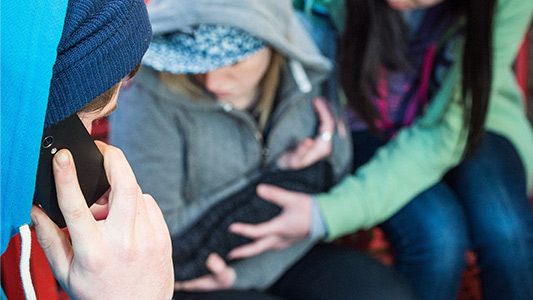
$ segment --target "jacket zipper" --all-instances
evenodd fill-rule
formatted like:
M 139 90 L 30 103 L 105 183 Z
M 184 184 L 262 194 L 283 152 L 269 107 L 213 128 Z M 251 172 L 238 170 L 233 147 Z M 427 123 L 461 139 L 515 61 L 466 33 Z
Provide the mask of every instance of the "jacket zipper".
M 261 159 L 260 163 L 261 165 L 261 169 L 265 170 L 268 168 L 267 159 L 269 152 L 269 147 L 267 146 L 263 135 L 259 130 L 255 129 L 255 137 L 260 146 L 261 150 Z
M 269 149 L 266 145 L 265 139 L 262 133 L 258 129 L 255 123 L 251 121 L 251 118 L 247 115 L 243 117 L 239 116 L 241 114 L 246 114 L 246 113 L 235 110 L 233 106 L 230 103 L 218 102 L 219 107 L 220 107 L 229 114 L 232 115 L 240 120 L 243 120 L 252 130 L 255 139 L 259 145 L 260 150 L 261 154 L 260 162 L 260 166 L 262 170 L 266 170 L 268 166 L 267 161 L 267 157 L 269 153 Z

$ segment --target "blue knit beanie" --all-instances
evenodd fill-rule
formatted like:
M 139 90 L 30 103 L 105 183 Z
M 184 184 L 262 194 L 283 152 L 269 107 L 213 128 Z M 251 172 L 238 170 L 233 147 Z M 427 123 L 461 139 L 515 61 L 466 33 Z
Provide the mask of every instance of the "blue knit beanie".
M 58 54 L 53 70 L 48 105 L 45 120 L 45 127 L 54 124 L 77 111 L 94 99 L 111 88 L 128 74 L 141 60 L 150 43 L 151 37 L 151 29 L 145 4 L 143 0 L 69 0 L 62 36 L 58 46 Z

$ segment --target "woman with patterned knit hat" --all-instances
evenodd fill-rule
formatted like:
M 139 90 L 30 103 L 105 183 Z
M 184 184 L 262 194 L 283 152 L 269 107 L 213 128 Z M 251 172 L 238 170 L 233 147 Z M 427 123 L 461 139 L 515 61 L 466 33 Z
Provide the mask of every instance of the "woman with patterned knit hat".
M 233 260 L 231 250 L 244 242 L 228 231 L 229 224 L 234 221 L 263 221 L 275 217 L 281 211 L 276 205 L 260 199 L 254 191 L 257 183 L 266 181 L 275 184 L 296 186 L 302 190 L 327 190 L 329 184 L 340 181 L 350 164 L 350 141 L 338 117 L 339 105 L 315 99 L 319 94 L 317 87 L 328 75 L 331 63 L 320 55 L 308 36 L 294 17 L 290 1 L 269 0 L 251 1 L 232 0 L 222 1 L 153 1 L 148 6 L 153 29 L 153 40 L 135 79 L 120 95 L 121 105 L 111 119 L 111 142 L 123 149 L 144 191 L 151 193 L 161 207 L 173 240 L 177 299 L 295 299 L 408 299 L 410 291 L 388 268 L 355 252 L 330 245 L 317 245 L 318 232 L 306 240 L 280 251 L 273 251 L 243 260 Z

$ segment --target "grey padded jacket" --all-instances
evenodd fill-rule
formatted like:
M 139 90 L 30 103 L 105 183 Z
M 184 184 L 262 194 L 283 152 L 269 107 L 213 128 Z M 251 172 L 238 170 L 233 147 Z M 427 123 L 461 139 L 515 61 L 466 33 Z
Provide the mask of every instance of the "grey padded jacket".
M 283 68 L 277 95 L 278 103 L 269 120 L 271 125 L 267 136 L 260 132 L 256 121 L 250 113 L 233 108 L 230 104 L 217 101 L 194 101 L 183 95 L 175 93 L 159 80 L 158 72 L 146 66 L 141 67 L 132 84 L 120 92 L 118 109 L 111 116 L 111 143 L 123 150 L 133 169 L 143 192 L 153 195 L 162 210 L 172 236 L 178 234 L 197 219 L 216 202 L 245 186 L 264 171 L 276 169 L 279 156 L 297 145 L 302 139 L 315 136 L 319 121 L 310 101 L 319 94 L 318 85 L 329 75 L 330 63 L 321 56 L 309 37 L 294 19 L 290 1 L 269 0 L 245 1 L 162 1 L 152 0 L 149 9 L 155 34 L 161 34 L 199 23 L 224 24 L 240 28 L 263 39 L 288 59 Z M 311 235 L 308 239 L 281 251 L 270 251 L 257 256 L 231 263 L 237 274 L 233 289 L 266 289 L 315 244 L 319 237 Z M 333 151 L 329 158 L 337 181 L 348 172 L 351 158 L 351 143 L 348 135 L 340 137 L 337 130 L 333 137 Z M 334 112 L 339 115 L 339 105 L 333 103 Z

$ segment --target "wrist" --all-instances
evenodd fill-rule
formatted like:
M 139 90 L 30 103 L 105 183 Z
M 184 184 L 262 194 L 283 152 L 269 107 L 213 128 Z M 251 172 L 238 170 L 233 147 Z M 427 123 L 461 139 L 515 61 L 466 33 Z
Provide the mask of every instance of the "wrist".
M 317 200 L 314 195 L 309 195 L 311 200 L 311 220 L 309 236 L 311 240 L 317 240 L 322 239 L 327 236 L 327 228 L 325 224 L 323 215 L 322 214 Z

